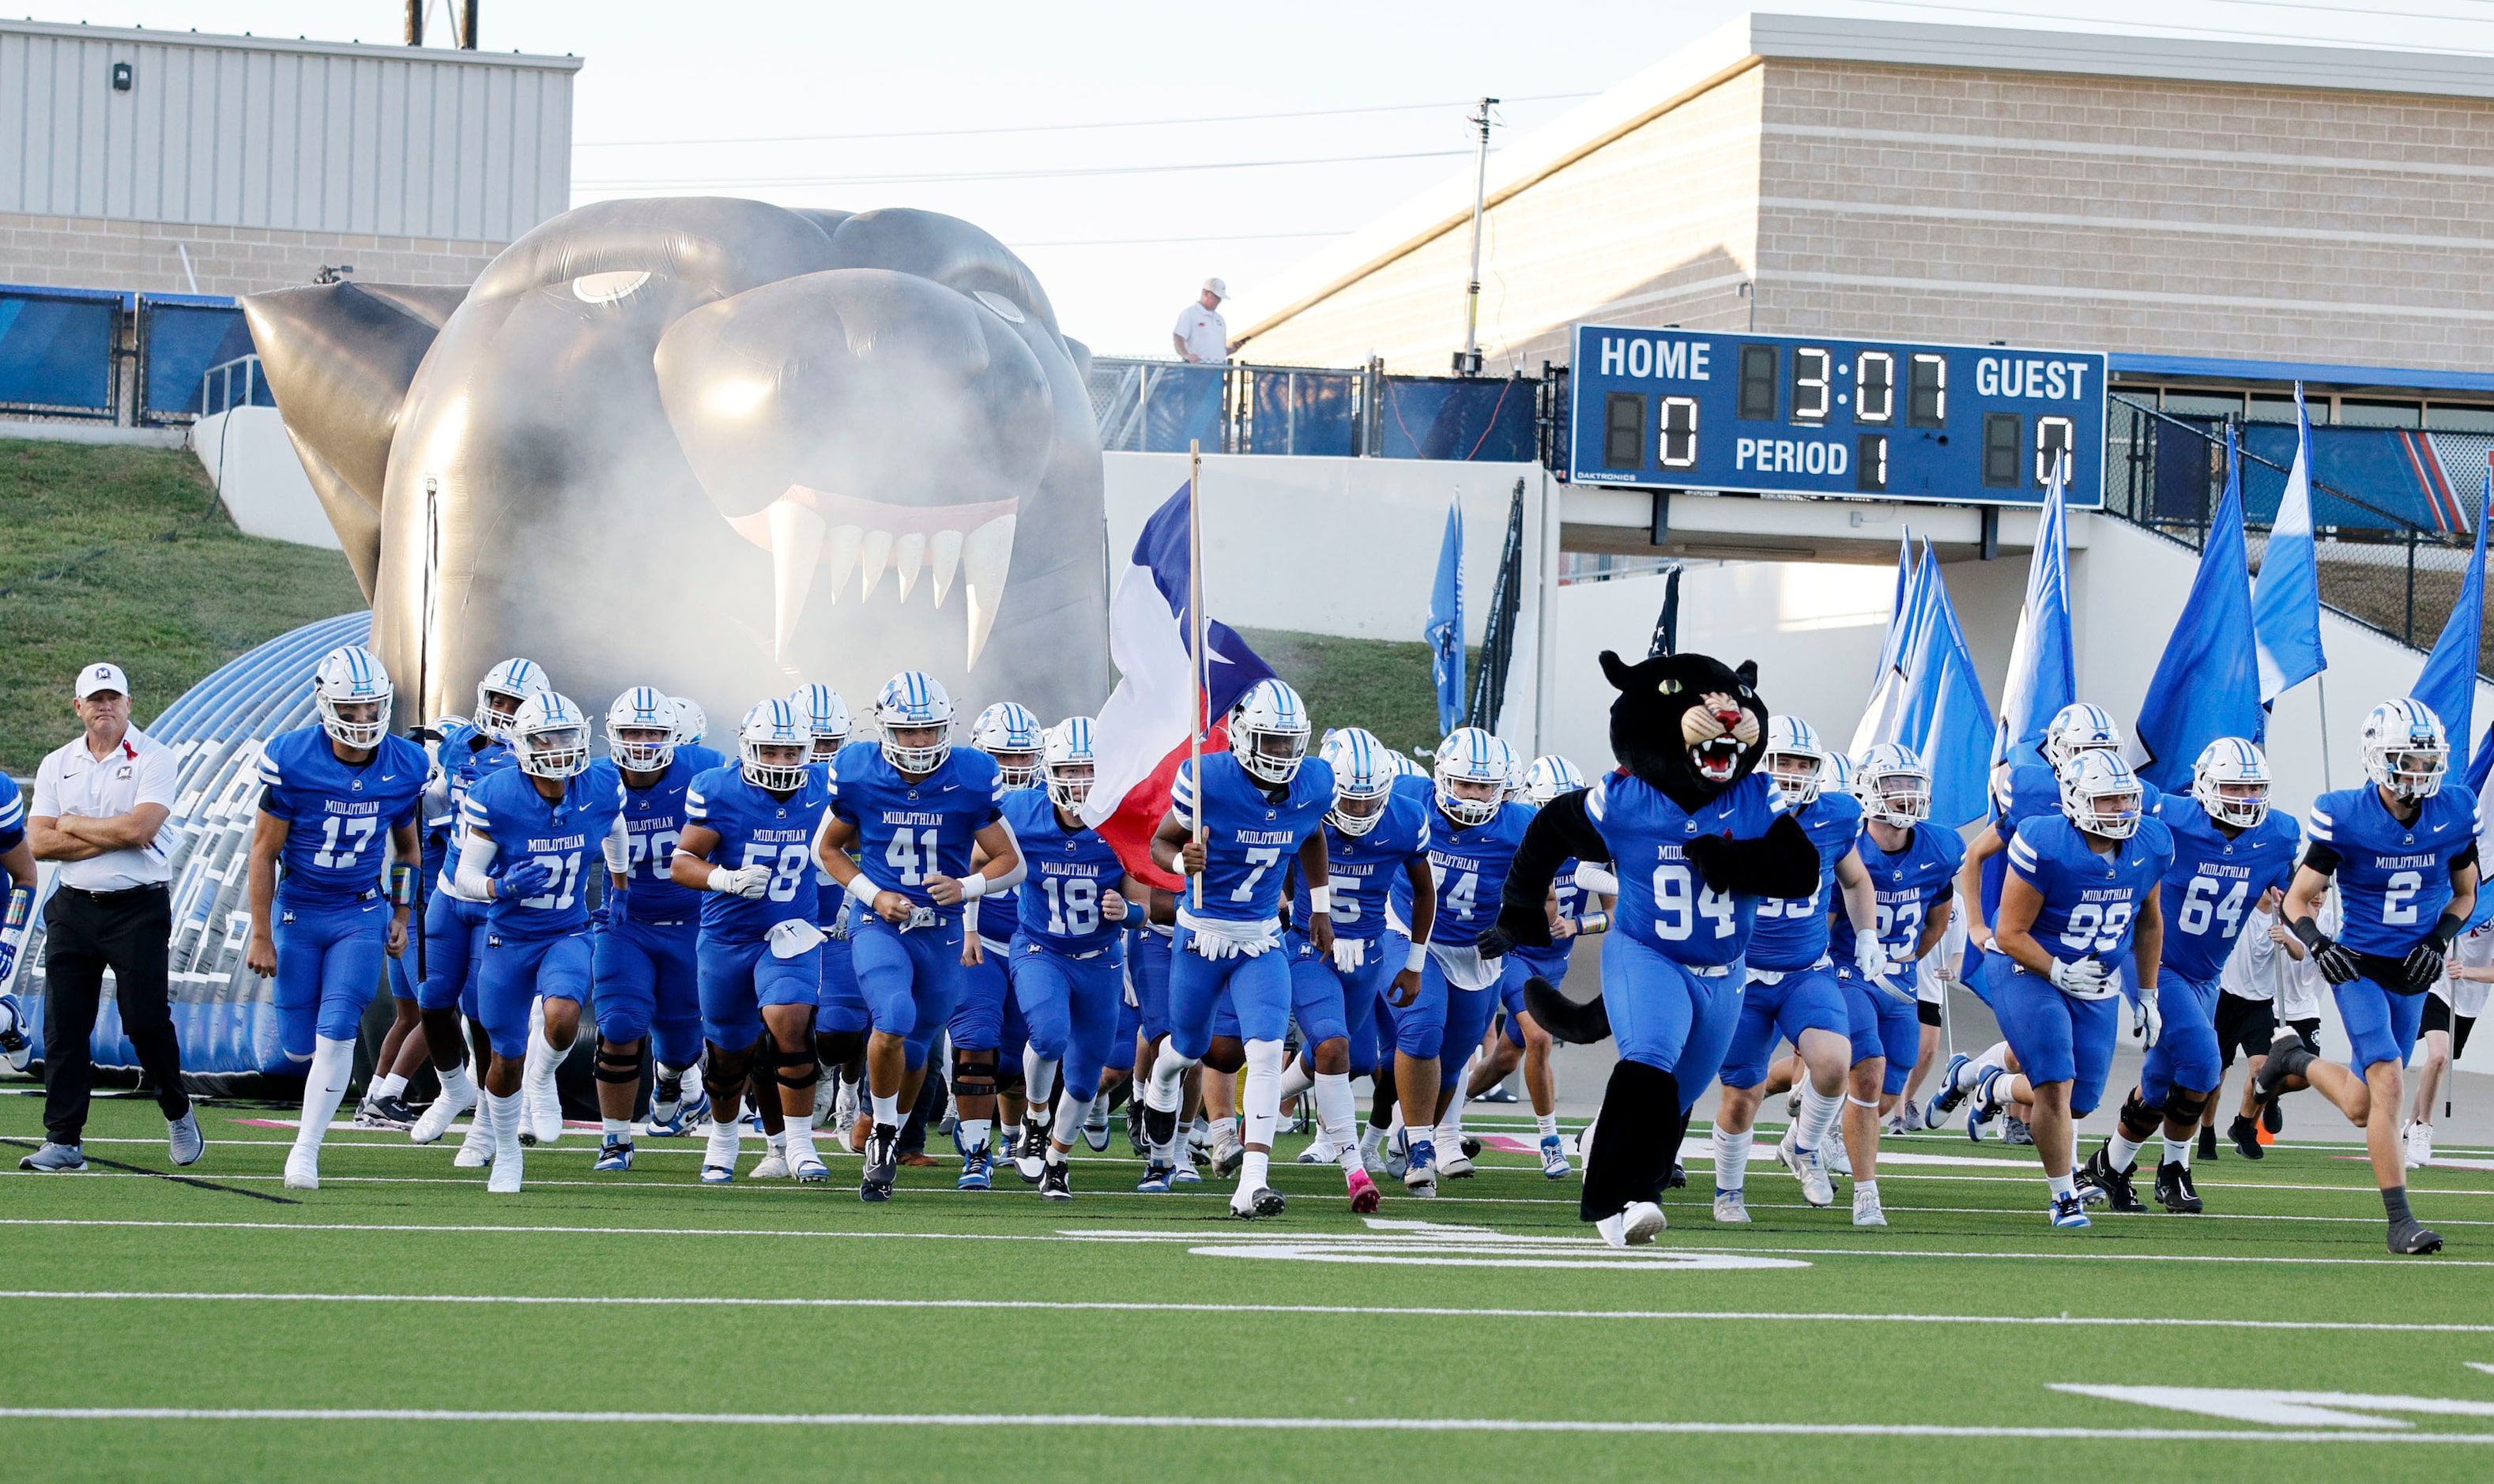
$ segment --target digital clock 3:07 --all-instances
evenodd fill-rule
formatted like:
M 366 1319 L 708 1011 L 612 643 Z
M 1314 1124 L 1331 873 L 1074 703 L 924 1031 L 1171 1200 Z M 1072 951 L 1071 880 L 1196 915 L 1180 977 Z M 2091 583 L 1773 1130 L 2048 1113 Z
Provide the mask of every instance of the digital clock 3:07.
M 2105 359 L 2101 354 L 1636 329 L 1578 325 L 1571 378 L 1571 476 L 1580 482 L 1644 484 L 1766 493 L 1873 494 L 1883 497 L 2032 502 L 2056 465 L 2068 460 L 2071 503 L 2094 504 L 2100 497 Z

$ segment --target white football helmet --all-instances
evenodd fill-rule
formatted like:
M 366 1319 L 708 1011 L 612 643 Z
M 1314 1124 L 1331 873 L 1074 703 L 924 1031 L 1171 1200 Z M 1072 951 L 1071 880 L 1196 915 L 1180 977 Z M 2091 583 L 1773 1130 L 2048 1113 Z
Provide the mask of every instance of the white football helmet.
M 1826 775 L 1821 790 L 1829 789 L 1859 795 L 1856 785 L 1856 765 L 1851 757 L 1840 751 L 1830 750 L 1825 759 Z
M 1587 779 L 1570 761 L 1558 754 L 1548 754 L 1535 759 L 1528 769 L 1527 801 L 1537 806 L 1546 805 L 1559 797 L 1588 788 Z
M 1765 746 L 1759 766 L 1780 791 L 1788 807 L 1806 806 L 1818 797 L 1824 780 L 1824 764 L 1827 753 L 1813 728 L 1802 717 L 1779 714 L 1770 716 Z
M 473 720 L 477 729 L 501 741 L 510 742 L 509 725 L 519 707 L 532 696 L 553 690 L 541 667 L 527 659 L 514 657 L 496 664 L 477 684 L 477 701 Z
M 813 682 L 800 687 L 786 698 L 807 723 L 812 737 L 813 756 L 818 762 L 834 757 L 845 742 L 852 728 L 850 714 L 844 701 L 832 686 L 819 682 Z
M 1017 702 L 996 702 L 985 709 L 973 722 L 971 746 L 996 759 L 1003 787 L 1010 791 L 1027 787 L 1035 781 L 1041 766 L 1044 738 L 1043 728 L 1035 714 Z
M 2133 836 L 2144 814 L 2145 794 L 2142 783 L 2127 762 L 2116 752 L 2098 747 L 2081 750 L 2061 774 L 2060 795 L 2063 814 L 2084 832 L 2114 840 Z
M 1898 829 L 1907 829 L 1930 818 L 1930 773 L 1914 750 L 1901 742 L 1888 742 L 1870 747 L 1858 765 L 1850 765 L 1850 790 L 1863 804 L 1867 817 Z
M 324 731 L 333 741 L 350 749 L 376 748 L 388 729 L 394 685 L 378 658 L 361 646 L 346 646 L 331 651 L 317 667 L 314 681 L 316 702 Z M 370 710 L 368 714 L 350 720 L 341 709 L 348 707 Z
M 1040 768 L 1050 802 L 1067 812 L 1079 811 L 1088 799 L 1097 766 L 1093 717 L 1070 716 L 1046 732 L 1042 740 Z
M 521 771 L 538 778 L 568 779 L 586 771 L 590 763 L 590 730 L 584 714 L 570 699 L 551 690 L 540 690 L 525 700 L 507 721 L 508 742 Z
M 2401 800 L 2416 801 L 2438 793 L 2448 766 L 2450 748 L 2445 725 L 2427 705 L 2412 697 L 2383 702 L 2368 714 L 2359 737 L 2366 776 Z
M 2073 757 L 2087 750 L 2109 750 L 2118 753 L 2124 745 L 2120 728 L 2102 708 L 2086 703 L 2074 703 L 2060 710 L 2050 724 L 2041 749 L 2056 773 L 2062 772 Z
M 705 741 L 707 730 L 706 712 L 696 702 L 685 696 L 670 696 L 679 716 L 677 740 L 679 745 L 698 745 Z
M 617 696 L 605 717 L 605 736 L 611 757 L 621 769 L 637 773 L 662 772 L 670 766 L 677 746 L 677 712 L 673 699 L 650 685 L 636 686 Z
M 2191 794 L 2212 819 L 2220 823 L 2245 830 L 2259 826 L 2267 817 L 2272 778 L 2265 756 L 2257 745 L 2241 738 L 2221 738 L 2207 744 L 2194 764 Z
M 1363 728 L 1352 727 L 1328 731 L 1319 753 L 1333 773 L 1334 802 L 1324 817 L 1326 823 L 1346 836 L 1355 837 L 1371 832 L 1384 815 L 1394 779 L 1399 775 L 1388 750 L 1379 739 Z
M 1453 791 L 1455 782 L 1488 783 L 1504 786 L 1513 760 L 1513 751 L 1507 743 L 1482 728 L 1462 727 L 1447 735 L 1436 750 L 1434 772 L 1436 801 L 1440 808 L 1460 826 L 1478 826 L 1495 817 L 1503 802 L 1497 793 L 1482 799 L 1463 798 Z
M 949 757 L 954 712 L 950 697 L 937 681 L 921 672 L 902 672 L 887 681 L 878 694 L 874 715 L 881 734 L 881 751 L 894 767 L 906 774 L 923 775 L 931 772 Z M 900 729 L 934 730 L 938 735 L 932 743 L 905 747 L 895 741 L 894 733 Z
M 1308 749 L 1311 726 L 1305 707 L 1296 691 L 1281 680 L 1269 678 L 1257 682 L 1235 704 L 1230 717 L 1231 748 L 1249 774 L 1270 784 L 1287 784 L 1294 777 Z
M 746 780 L 767 791 L 784 793 L 803 787 L 810 768 L 812 737 L 804 714 L 788 700 L 782 697 L 756 704 L 743 718 L 739 731 L 740 770 Z M 795 748 L 793 757 L 765 758 L 764 749 L 781 750 Z
M 1430 776 L 1429 771 L 1421 767 L 1417 761 L 1409 754 L 1398 749 L 1389 749 L 1397 775 L 1426 778 Z

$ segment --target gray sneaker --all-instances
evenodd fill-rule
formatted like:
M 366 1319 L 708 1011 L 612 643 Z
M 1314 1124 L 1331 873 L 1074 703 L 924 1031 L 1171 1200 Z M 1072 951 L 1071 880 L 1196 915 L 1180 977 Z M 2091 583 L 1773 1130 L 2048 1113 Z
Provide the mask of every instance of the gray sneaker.
M 83 1171 L 86 1167 L 80 1145 L 56 1143 L 47 1141 L 36 1153 L 21 1158 L 19 1167 L 24 1170 L 50 1173 Z
M 168 1151 L 171 1162 L 178 1166 L 186 1166 L 197 1163 L 203 1156 L 204 1144 L 194 1110 L 188 1110 L 178 1119 L 167 1121 Z

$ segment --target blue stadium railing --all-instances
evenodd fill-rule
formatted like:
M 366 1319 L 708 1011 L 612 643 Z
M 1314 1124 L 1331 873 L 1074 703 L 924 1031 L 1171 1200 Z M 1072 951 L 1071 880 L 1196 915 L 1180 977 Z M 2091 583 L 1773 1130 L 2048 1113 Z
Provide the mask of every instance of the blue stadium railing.
M 1376 361 L 1358 370 L 1233 363 L 1220 366 L 1098 356 L 1092 360 L 1088 389 L 1104 448 L 1111 451 L 1186 452 L 1191 443 L 1216 453 L 1535 463 L 1544 457 L 1548 379 L 1388 376 Z
M 252 354 L 255 348 L 236 301 L 224 296 L 0 285 L 0 413 L 155 426 L 186 423 L 200 415 L 204 372 Z

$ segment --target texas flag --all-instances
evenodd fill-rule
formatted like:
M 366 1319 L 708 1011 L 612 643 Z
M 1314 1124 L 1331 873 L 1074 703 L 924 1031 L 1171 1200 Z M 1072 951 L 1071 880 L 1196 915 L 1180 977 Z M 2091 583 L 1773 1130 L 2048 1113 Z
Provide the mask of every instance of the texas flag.
M 1200 718 L 1193 712 L 1188 601 L 1189 488 L 1182 485 L 1146 523 L 1112 594 L 1110 623 L 1110 652 L 1121 678 L 1097 718 L 1095 780 L 1081 817 L 1111 845 L 1133 875 L 1159 888 L 1177 891 L 1183 883 L 1151 862 L 1148 842 L 1170 806 L 1171 782 Z M 1208 620 L 1205 625 L 1208 714 L 1223 717 L 1241 693 L 1275 673 L 1228 626 Z M 1204 742 L 1206 752 L 1227 747 L 1226 732 L 1215 726 Z

